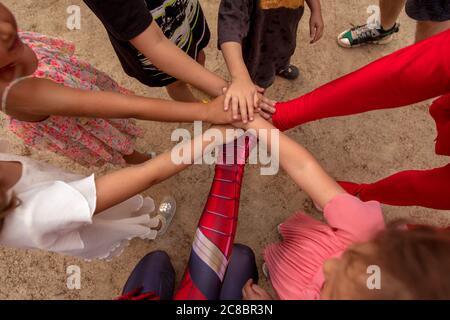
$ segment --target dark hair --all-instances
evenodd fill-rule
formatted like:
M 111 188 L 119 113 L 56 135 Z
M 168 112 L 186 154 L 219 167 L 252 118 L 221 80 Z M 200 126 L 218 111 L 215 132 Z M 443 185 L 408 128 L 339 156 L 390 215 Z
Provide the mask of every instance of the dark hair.
M 364 254 L 353 249 L 348 250 L 353 261 L 357 261 L 379 266 L 381 271 L 381 290 L 369 290 L 365 287 L 363 299 L 399 299 L 432 300 L 450 300 L 450 230 L 438 229 L 430 227 L 418 227 L 412 230 L 408 230 L 398 227 L 398 223 L 389 226 L 369 243 L 374 245 L 373 254 Z

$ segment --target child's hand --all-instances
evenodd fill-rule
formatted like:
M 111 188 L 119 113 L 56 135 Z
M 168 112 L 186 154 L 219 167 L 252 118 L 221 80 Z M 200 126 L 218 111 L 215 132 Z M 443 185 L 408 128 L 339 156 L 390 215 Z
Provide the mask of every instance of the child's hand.
M 324 30 L 324 23 L 321 12 L 318 9 L 317 11 L 313 11 L 311 14 L 310 21 L 310 43 L 312 44 L 316 42 L 322 38 Z
M 270 120 L 272 116 L 276 111 L 276 101 L 274 101 L 268 98 L 261 94 L 258 94 L 259 101 L 258 108 L 258 112 L 264 119 L 269 120 Z
M 243 300 L 273 300 L 273 298 L 263 289 L 259 286 L 255 284 L 253 284 L 253 280 L 251 278 L 245 285 L 242 291 L 243 295 Z
M 233 115 L 231 111 L 225 111 L 223 107 L 225 99 L 225 95 L 222 95 L 205 105 L 206 108 L 208 108 L 206 121 L 213 124 L 230 124 L 236 121 L 240 121 L 241 117 L 239 115 L 237 119 L 233 119 Z
M 254 111 L 258 106 L 258 94 L 259 90 L 250 79 L 240 78 L 236 78 L 232 83 L 227 90 L 225 96 L 224 107 L 226 111 L 230 109 L 230 104 L 234 119 L 238 120 L 240 114 L 243 122 L 245 123 L 253 120 L 255 111 Z

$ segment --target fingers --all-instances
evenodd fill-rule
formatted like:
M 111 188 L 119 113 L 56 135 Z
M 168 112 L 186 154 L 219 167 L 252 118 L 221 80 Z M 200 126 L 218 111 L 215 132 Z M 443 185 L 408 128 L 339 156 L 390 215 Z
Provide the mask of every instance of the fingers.
M 265 97 L 262 97 L 260 102 L 259 105 L 260 109 L 273 114 L 276 110 L 275 105 L 276 107 L 276 101 L 274 101 Z
M 242 98 L 240 99 L 239 100 L 239 108 L 242 120 L 242 122 L 246 124 L 248 121 L 248 112 L 247 103 L 245 99 L 246 98 Z
M 258 90 L 258 93 L 264 94 L 265 93 L 265 89 L 260 87 L 256 85 L 256 87 L 255 85 L 257 92 Z
M 239 100 L 237 96 L 232 96 L 231 101 L 233 117 L 233 119 L 237 120 L 239 116 Z
M 315 27 L 315 33 L 313 41 L 313 43 L 317 42 L 320 38 L 320 30 L 319 25 L 316 24 Z
M 311 39 L 310 43 L 312 44 L 316 42 L 322 38 L 324 30 L 324 26 L 323 23 L 315 22 L 314 21 L 311 25 L 310 30 L 310 35 Z
M 322 24 L 321 23 L 318 27 L 318 34 L 317 39 L 316 41 L 320 40 L 323 36 L 324 32 L 324 25 Z
M 244 286 L 242 290 L 243 298 L 245 300 L 250 300 L 252 291 L 253 291 L 252 288 L 253 280 L 251 279 L 249 279 Z
M 311 24 L 310 27 L 310 42 L 312 43 L 315 36 L 316 29 L 314 24 Z
M 266 291 L 259 286 L 260 285 L 254 284 L 252 286 L 252 290 L 256 293 L 260 295 L 265 295 L 266 293 Z
M 265 119 L 266 120 L 270 120 L 272 116 L 272 115 L 261 110 L 259 111 L 259 115 Z
M 257 105 L 257 103 L 255 103 L 255 99 L 254 98 L 256 94 L 256 93 L 252 96 L 254 97 L 248 97 L 247 100 L 247 108 L 249 121 L 253 121 L 254 119 L 254 109 Z
M 310 42 L 311 44 L 315 43 L 316 39 L 315 41 L 317 34 L 317 29 L 316 24 L 312 24 L 310 28 L 310 40 L 311 38 Z
M 256 91 L 253 97 L 254 108 L 258 110 L 259 108 L 260 98 L 260 94 L 257 92 Z
M 230 103 L 232 98 L 232 95 L 230 93 L 226 93 L 224 103 L 224 110 L 227 111 L 229 110 Z

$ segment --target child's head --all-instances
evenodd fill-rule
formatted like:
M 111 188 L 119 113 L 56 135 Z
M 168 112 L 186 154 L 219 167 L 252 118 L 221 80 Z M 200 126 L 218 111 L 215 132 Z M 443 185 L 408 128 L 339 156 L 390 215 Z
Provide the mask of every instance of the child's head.
M 367 243 L 355 245 L 348 249 L 341 258 L 331 259 L 325 262 L 324 268 L 325 278 L 325 284 L 322 290 L 322 299 L 450 299 L 450 277 L 448 273 L 450 269 L 450 232 L 437 230 L 425 227 L 410 231 L 391 227 L 378 235 L 374 240 Z M 380 278 L 379 289 L 376 288 L 377 284 L 376 277 Z
M 0 2 L 0 69 L 3 69 L 13 67 L 22 55 L 24 46 L 18 36 L 18 29 L 16 21 L 12 13 Z

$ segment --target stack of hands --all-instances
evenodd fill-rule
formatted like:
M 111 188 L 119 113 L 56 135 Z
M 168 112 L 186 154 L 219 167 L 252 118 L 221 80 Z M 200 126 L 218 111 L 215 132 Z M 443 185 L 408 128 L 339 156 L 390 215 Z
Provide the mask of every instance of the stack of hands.
M 267 120 L 270 120 L 276 111 L 276 102 L 264 96 L 265 90 L 253 84 L 250 79 L 251 85 L 243 84 L 241 86 L 240 82 L 234 82 L 227 88 L 223 88 L 223 94 L 209 103 L 209 113 L 207 117 L 208 122 L 216 124 L 227 124 L 239 122 L 246 124 L 250 121 L 254 121 L 256 114 Z

